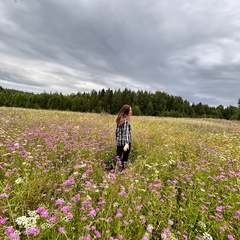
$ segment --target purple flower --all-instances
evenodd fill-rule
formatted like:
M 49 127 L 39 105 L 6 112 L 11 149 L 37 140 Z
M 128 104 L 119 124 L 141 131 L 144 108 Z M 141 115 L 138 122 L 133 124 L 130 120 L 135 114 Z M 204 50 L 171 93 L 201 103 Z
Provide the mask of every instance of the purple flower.
M 59 199 L 55 201 L 55 204 L 58 205 L 62 205 L 65 201 L 63 199 Z
M 85 237 L 85 240 L 91 240 L 91 238 L 89 234 Z
M 220 212 L 225 208 L 222 206 L 218 206 L 216 209 L 216 211 Z
M 4 223 L 9 219 L 7 218 L 2 218 L 4 219 L 0 219 L 0 225 L 6 224 Z
M 94 208 L 91 208 L 89 215 L 90 216 L 96 216 L 96 212 Z
M 72 208 L 69 206 L 64 206 L 60 209 L 62 210 L 60 211 L 67 212 Z
M 142 204 L 136 207 L 139 212 L 141 209 L 142 209 L 143 205 Z
M 62 227 L 59 227 L 59 231 L 60 233 L 64 233 L 65 231 L 66 230 Z
M 50 223 L 51 222 L 55 222 L 56 221 L 56 217 L 54 216 L 53 216 L 49 218 Z
M 5 193 L 4 193 L 0 195 L 0 198 L 8 198 L 8 195 Z
M 96 231 L 93 233 L 99 238 L 101 238 L 101 236 L 100 232 Z
M 41 231 L 37 228 L 31 228 L 33 229 L 29 229 L 24 232 L 25 235 L 34 235 L 35 236 L 39 234 L 40 232 Z
M 45 209 L 44 207 L 41 207 L 37 209 L 36 212 L 37 213 L 39 214 L 43 212 Z
M 120 218 L 122 217 L 122 214 L 119 212 L 115 215 Z
M 10 240 L 20 240 L 20 236 L 17 234 L 14 233 L 10 235 Z
M 13 227 L 10 227 L 6 228 L 5 232 L 7 235 L 11 235 L 14 231 L 14 228 Z
M 234 240 L 234 239 L 232 235 L 228 235 L 228 239 L 230 240 Z
M 152 228 L 151 227 L 147 227 L 147 231 L 150 233 L 152 233 Z
M 171 231 L 168 229 L 164 229 L 164 234 L 169 235 L 167 234 L 171 234 Z
M 169 220 L 168 223 L 170 225 L 174 225 L 174 222 L 171 220 Z

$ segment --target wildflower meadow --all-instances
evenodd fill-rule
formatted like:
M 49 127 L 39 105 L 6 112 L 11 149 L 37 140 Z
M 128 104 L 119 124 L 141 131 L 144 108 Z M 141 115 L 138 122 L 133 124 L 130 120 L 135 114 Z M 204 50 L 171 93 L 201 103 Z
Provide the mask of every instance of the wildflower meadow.
M 240 239 L 240 121 L 208 119 L 169 118 L 138 116 L 132 116 L 131 121 L 133 137 L 132 151 L 124 172 L 111 168 L 111 163 L 115 155 L 115 116 L 106 114 L 67 112 L 44 110 L 35 110 L 1 107 L 0 112 L 0 239 L 16 240 L 21 239 L 87 240 L 91 239 L 128 240 L 169 239 L 226 240 Z

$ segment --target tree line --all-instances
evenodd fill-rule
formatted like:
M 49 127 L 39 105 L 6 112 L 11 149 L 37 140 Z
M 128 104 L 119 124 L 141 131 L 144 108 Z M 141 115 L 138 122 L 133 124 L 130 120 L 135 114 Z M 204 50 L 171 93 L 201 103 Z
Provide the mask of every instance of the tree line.
M 5 89 L 0 86 L 0 106 L 39 109 L 47 109 L 69 111 L 102 113 L 117 114 L 123 104 L 128 104 L 132 106 L 134 115 L 174 117 L 208 118 L 217 118 L 231 120 L 240 120 L 240 98 L 238 101 L 238 107 L 232 106 L 224 107 L 220 105 L 216 107 L 211 107 L 206 104 L 200 103 L 194 104 L 196 103 L 190 104 L 187 100 L 183 100 L 180 96 L 173 96 L 163 92 L 157 91 L 153 93 L 147 91 L 139 90 L 136 92 L 128 89 L 120 90 L 103 89 L 100 91 L 93 90 L 87 94 L 86 92 L 66 95 L 57 92 L 53 93 L 49 93 L 45 92 L 37 94 L 11 89 Z

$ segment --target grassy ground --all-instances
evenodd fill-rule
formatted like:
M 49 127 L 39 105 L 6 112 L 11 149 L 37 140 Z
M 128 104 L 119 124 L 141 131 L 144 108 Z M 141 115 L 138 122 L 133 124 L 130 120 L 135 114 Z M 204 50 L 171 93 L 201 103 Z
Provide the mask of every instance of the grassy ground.
M 79 113 L 8 108 L 0 108 L 0 239 L 120 239 L 223 239 L 239 239 L 240 219 L 239 181 L 240 171 L 240 122 L 206 119 L 181 119 L 132 116 L 131 121 L 133 132 L 132 151 L 125 172 L 110 170 L 111 161 L 115 154 L 115 116 L 104 114 Z

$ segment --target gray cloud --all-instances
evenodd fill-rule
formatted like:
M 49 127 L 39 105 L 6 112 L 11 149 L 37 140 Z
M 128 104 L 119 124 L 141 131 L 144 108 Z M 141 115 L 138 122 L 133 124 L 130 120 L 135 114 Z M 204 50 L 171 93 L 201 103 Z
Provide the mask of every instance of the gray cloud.
M 0 86 L 36 92 L 51 91 L 58 91 L 66 94 L 81 91 L 99 90 L 103 88 L 120 89 L 129 88 L 135 91 L 141 89 L 153 92 L 157 90 L 179 96 L 191 102 L 200 102 L 215 106 L 220 105 L 236 105 L 239 97 L 240 55 L 240 17 L 238 13 L 240 2 L 236 0 L 198 0 L 193 2 L 189 0 L 183 0 L 180 5 L 178 0 L 164 1 L 148 0 L 136 1 L 118 0 L 114 1 L 102 0 L 80 1 L 70 0 L 43 0 L 39 1 L 23 0 L 18 0 L 16 4 L 14 1 L 5 1 L 0 3 L 0 63 Z

